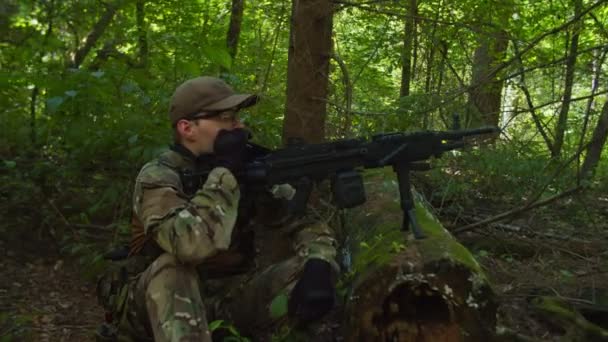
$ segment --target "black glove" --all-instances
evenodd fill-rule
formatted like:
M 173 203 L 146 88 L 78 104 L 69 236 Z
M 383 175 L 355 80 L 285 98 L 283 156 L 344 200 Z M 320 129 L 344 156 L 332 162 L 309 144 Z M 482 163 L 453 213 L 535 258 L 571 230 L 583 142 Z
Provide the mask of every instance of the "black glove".
M 215 165 L 227 168 L 232 172 L 235 173 L 243 168 L 246 156 L 247 148 L 247 144 L 249 137 L 249 132 L 246 130 L 241 128 L 237 128 L 232 130 L 227 130 L 223 129 L 219 131 L 214 142 L 214 152 L 216 161 Z
M 298 319 L 303 322 L 309 322 L 319 318 L 332 309 L 335 301 L 335 289 L 332 274 L 332 268 L 330 264 L 323 260 L 314 258 L 307 261 L 302 274 L 291 293 L 288 303 L 288 312 L 290 316 Z

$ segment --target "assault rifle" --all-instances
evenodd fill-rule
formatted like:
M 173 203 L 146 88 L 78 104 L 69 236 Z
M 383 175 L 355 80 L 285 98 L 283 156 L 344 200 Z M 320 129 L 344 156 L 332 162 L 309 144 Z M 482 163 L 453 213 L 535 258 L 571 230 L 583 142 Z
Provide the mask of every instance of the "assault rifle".
M 246 165 L 244 171 L 236 176 L 248 190 L 267 189 L 276 184 L 288 183 L 296 188 L 296 195 L 292 201 L 294 215 L 303 214 L 314 182 L 330 178 L 334 202 L 340 208 L 350 208 L 363 204 L 366 198 L 362 177 L 360 173 L 361 169 L 367 169 L 391 166 L 397 175 L 403 216 L 402 230 L 407 231 L 410 226 L 415 238 L 420 239 L 425 237 L 419 226 L 414 213 L 414 203 L 411 192 L 410 171 L 424 171 L 431 168 L 425 161 L 432 157 L 440 157 L 444 152 L 464 147 L 464 137 L 500 132 L 497 127 L 484 127 L 484 128 L 443 131 L 429 131 L 403 132 L 373 135 L 370 140 L 363 138 L 340 140 L 318 144 L 307 144 L 300 140 L 292 140 L 284 148 L 272 150 L 253 144 L 248 145 L 254 157 Z

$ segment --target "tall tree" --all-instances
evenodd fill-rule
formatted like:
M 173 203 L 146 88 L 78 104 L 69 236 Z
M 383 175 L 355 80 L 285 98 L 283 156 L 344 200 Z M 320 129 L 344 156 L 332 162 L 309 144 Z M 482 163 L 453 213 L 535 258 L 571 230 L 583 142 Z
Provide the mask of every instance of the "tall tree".
M 227 49 L 233 63 L 236 56 L 243 17 L 245 2 L 245 0 L 232 0 L 232 4 L 231 11 L 230 21 L 226 39 Z
M 79 68 L 85 58 L 101 37 L 111 22 L 115 15 L 118 9 L 118 5 L 116 4 L 110 3 L 106 5 L 106 10 L 98 20 L 94 26 L 92 30 L 88 35 L 85 41 L 85 44 L 76 51 L 74 58 L 71 62 L 71 66 L 74 68 Z
M 148 54 L 149 52 L 148 47 L 147 32 L 145 24 L 145 0 L 137 0 L 136 5 L 136 11 L 137 33 L 139 53 L 138 60 L 138 65 L 143 68 L 146 68 L 148 64 Z
M 491 12 L 486 6 L 479 6 L 476 11 L 476 17 L 480 18 L 477 27 L 478 44 L 474 52 L 472 68 L 472 76 L 469 95 L 467 126 L 476 126 L 481 124 L 498 126 L 503 83 L 493 71 L 501 63 L 505 56 L 508 45 L 507 35 L 504 29 L 510 16 L 509 5 L 498 1 L 494 6 L 496 10 Z
M 323 141 L 325 137 L 326 103 L 328 92 L 328 84 L 329 62 L 331 54 L 331 42 L 334 6 L 332 0 L 294 0 L 292 4 L 292 11 L 288 59 L 286 109 L 285 119 L 283 125 L 283 138 L 284 142 L 291 138 L 301 138 L 310 143 L 317 143 Z
M 573 30 L 569 44 L 569 48 L 566 61 L 566 70 L 563 99 L 555 129 L 555 139 L 551 153 L 553 157 L 558 157 L 561 153 L 564 141 L 565 132 L 567 127 L 567 122 L 572 96 L 572 91 L 575 67 L 577 58 L 579 37 L 582 26 L 582 19 L 579 19 L 573 26 Z M 582 10 L 582 0 L 574 0 L 574 11 L 575 17 L 579 16 Z
M 600 158 L 608 136 L 608 99 L 604 104 L 599 118 L 591 139 L 581 170 L 582 177 L 591 177 L 594 173 Z
M 410 84 L 412 77 L 412 53 L 414 48 L 413 44 L 416 33 L 415 19 L 417 14 L 417 0 L 409 0 L 408 5 L 408 11 L 405 19 L 404 36 L 404 45 L 402 57 L 402 73 L 400 93 L 400 97 L 408 96 L 410 92 Z

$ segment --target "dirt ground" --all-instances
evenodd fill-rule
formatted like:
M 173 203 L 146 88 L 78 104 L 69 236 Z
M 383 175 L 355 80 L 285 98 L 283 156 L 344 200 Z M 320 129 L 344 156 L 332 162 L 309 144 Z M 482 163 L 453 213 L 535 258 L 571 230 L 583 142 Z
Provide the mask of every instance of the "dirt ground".
M 552 322 L 538 313 L 531 304 L 536 297 L 543 295 L 556 296 L 572 303 L 590 304 L 608 292 L 608 197 L 585 197 L 583 206 L 569 198 L 521 215 L 512 220 L 458 235 L 459 240 L 471 249 L 490 277 L 500 301 L 499 324 L 519 333 L 541 341 L 554 341 L 564 334 L 568 324 Z M 103 318 L 103 313 L 95 300 L 95 283 L 84 278 L 76 262 L 60 254 L 56 248 L 40 242 L 20 242 L 0 240 L 0 341 L 94 341 L 93 332 Z M 496 214 L 507 209 L 480 202 L 475 208 L 466 210 L 466 215 L 452 213 L 441 217 L 446 226 L 453 227 Z
M 95 283 L 84 279 L 74 263 L 68 259 L 60 256 L 56 249 L 40 243 L 17 243 L 13 241 L 0 240 L 0 341 L 94 341 L 94 330 L 103 319 L 103 313 L 97 303 L 95 296 Z
M 572 327 L 570 323 L 554 319 L 536 309 L 534 301 L 542 296 L 556 297 L 575 307 L 588 307 L 599 312 L 598 319 L 608 328 L 608 248 L 608 197 L 580 195 L 553 203 L 545 207 L 522 214 L 511 220 L 479 228 L 474 232 L 459 234 L 458 239 L 474 253 L 493 283 L 494 290 L 500 299 L 499 324 L 519 333 L 543 341 L 555 341 L 563 337 Z M 486 218 L 510 209 L 479 203 L 476 209 L 468 212 L 467 217 Z M 468 223 L 464 218 L 460 224 Z

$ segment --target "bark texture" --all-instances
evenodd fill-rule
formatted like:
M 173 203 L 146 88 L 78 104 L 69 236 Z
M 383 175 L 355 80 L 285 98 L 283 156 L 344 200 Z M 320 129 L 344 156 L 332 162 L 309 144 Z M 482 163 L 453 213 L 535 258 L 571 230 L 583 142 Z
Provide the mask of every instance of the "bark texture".
M 469 93 L 468 114 L 465 127 L 476 127 L 482 125 L 488 125 L 497 126 L 500 118 L 501 99 L 503 84 L 496 72 L 504 60 L 508 45 L 508 34 L 501 28 L 506 27 L 513 8 L 507 2 L 499 1 L 492 1 L 494 11 L 487 11 L 487 7 L 480 7 L 473 13 L 478 20 L 476 30 L 478 44 L 474 53 L 472 75 Z
M 293 0 L 288 60 L 286 113 L 283 128 L 283 138 L 285 142 L 292 138 L 300 138 L 309 143 L 318 143 L 323 141 L 325 137 L 326 103 L 328 92 L 328 83 L 329 61 L 331 54 L 331 44 L 333 5 L 331 0 Z
M 238 45 L 243 17 L 245 2 L 245 0 L 232 0 L 231 14 L 228 32 L 227 33 L 227 40 L 226 38 L 228 52 L 233 61 L 235 59 L 237 52 Z
M 498 126 L 499 119 L 503 82 L 498 80 L 497 76 L 489 77 L 492 69 L 504 58 L 508 44 L 506 33 L 501 31 L 496 33 L 495 38 L 483 38 L 475 51 L 473 61 L 472 90 L 471 88 L 469 103 L 471 107 L 472 113 L 469 120 L 469 126 L 476 126 L 480 124 Z
M 581 174 L 585 177 L 591 177 L 594 173 L 596 167 L 599 161 L 608 136 L 608 101 L 606 101 L 603 106 L 599 119 L 592 135 L 591 142 L 588 148 L 586 156 L 581 169 Z
M 581 21 L 577 21 L 573 27 L 573 32 L 571 38 L 566 64 L 566 72 L 563 99 L 555 129 L 555 139 L 551 153 L 553 157 L 558 157 L 561 153 L 564 142 L 565 132 L 567 128 L 567 122 L 572 95 L 572 91 L 574 75 L 578 50 L 578 43 L 581 26 Z M 575 12 L 575 16 L 579 16 L 582 10 L 582 0 L 574 0 Z
M 147 36 L 147 31 L 145 23 L 145 0 L 138 0 L 136 3 L 136 16 L 137 28 L 138 44 L 139 52 L 138 65 L 143 68 L 146 68 L 148 64 L 148 58 L 149 52 Z
M 409 0 L 408 5 L 408 14 L 405 19 L 404 36 L 404 46 L 402 60 L 402 73 L 400 93 L 400 97 L 408 96 L 410 92 L 410 84 L 412 77 L 412 54 L 414 38 L 416 34 L 415 19 L 417 12 L 417 0 Z

